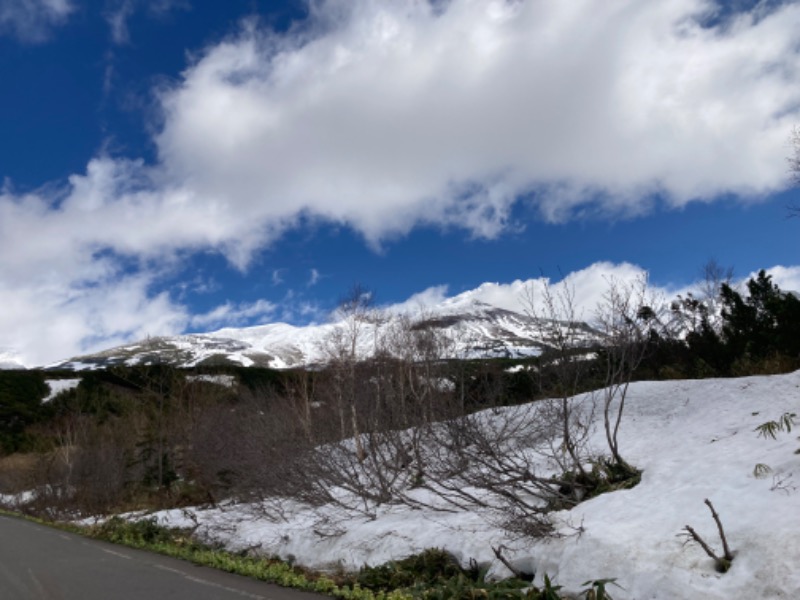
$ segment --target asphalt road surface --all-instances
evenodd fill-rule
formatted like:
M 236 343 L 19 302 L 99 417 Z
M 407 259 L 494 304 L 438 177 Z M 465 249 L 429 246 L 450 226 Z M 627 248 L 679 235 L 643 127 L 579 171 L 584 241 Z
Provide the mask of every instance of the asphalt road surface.
M 0 600 L 244 600 L 320 600 L 323 596 L 292 590 L 162 556 L 85 538 L 19 519 L 0 516 Z

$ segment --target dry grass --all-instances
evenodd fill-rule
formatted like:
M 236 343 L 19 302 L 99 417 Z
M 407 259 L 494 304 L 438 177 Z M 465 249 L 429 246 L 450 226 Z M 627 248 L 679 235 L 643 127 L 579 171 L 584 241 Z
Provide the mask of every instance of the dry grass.
M 30 453 L 26 454 L 18 453 L 0 458 L 0 493 L 12 494 L 20 492 L 27 489 L 30 489 L 36 485 L 36 477 L 42 458 L 42 454 Z

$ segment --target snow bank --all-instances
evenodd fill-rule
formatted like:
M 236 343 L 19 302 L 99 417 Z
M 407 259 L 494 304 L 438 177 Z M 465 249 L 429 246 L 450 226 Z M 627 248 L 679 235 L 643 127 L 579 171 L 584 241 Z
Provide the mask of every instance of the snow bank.
M 476 513 L 448 513 L 394 506 L 384 508 L 375 519 L 328 514 L 334 526 L 324 531 L 318 528 L 317 516 L 300 506 L 288 507 L 286 522 L 273 523 L 260 516 L 257 505 L 235 506 L 195 512 L 203 531 L 235 549 L 258 547 L 263 554 L 279 555 L 310 567 L 327 568 L 336 565 L 351 569 L 399 558 L 428 547 L 446 548 L 466 563 L 469 559 L 492 564 L 494 574 L 507 575 L 492 553 L 491 546 L 504 545 L 504 553 L 519 567 L 537 572 L 537 582 L 546 573 L 568 593 L 576 593 L 587 579 L 613 577 L 623 589 L 613 588 L 614 599 L 733 598 L 800 598 L 800 461 L 796 433 L 780 433 L 777 440 L 760 438 L 754 430 L 762 422 L 779 418 L 784 412 L 800 412 L 800 371 L 789 375 L 721 380 L 645 382 L 632 385 L 620 436 L 621 450 L 627 460 L 644 471 L 641 483 L 634 489 L 609 493 L 586 502 L 574 509 L 552 515 L 564 538 L 537 541 L 513 538 Z M 721 553 L 717 530 L 703 499 L 710 498 L 720 515 L 736 558 L 727 574 L 716 573 L 713 562 L 696 544 L 685 545 L 680 533 L 689 524 Z M 158 513 L 164 524 L 191 525 L 182 511 Z M 591 443 L 602 449 L 604 434 L 598 421 Z M 756 464 L 766 464 L 772 470 L 760 479 L 754 473 Z M 331 536 L 333 528 L 344 532 Z

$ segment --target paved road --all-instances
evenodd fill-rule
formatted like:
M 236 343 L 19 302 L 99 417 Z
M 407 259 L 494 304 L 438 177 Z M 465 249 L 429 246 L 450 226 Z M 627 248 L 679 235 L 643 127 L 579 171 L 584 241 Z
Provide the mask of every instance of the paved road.
M 323 596 L 283 588 L 174 559 L 85 538 L 19 519 L 0 516 L 0 600 L 243 600 L 320 600 Z

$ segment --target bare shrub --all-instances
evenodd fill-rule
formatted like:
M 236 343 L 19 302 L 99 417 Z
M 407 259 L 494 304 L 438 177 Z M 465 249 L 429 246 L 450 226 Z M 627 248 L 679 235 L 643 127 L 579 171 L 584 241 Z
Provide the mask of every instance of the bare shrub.
M 622 474 L 636 475 L 636 470 L 623 459 L 619 447 L 619 432 L 629 387 L 636 371 L 647 354 L 652 339 L 663 329 L 662 318 L 665 311 L 665 302 L 649 292 L 647 278 L 643 276 L 631 282 L 610 281 L 596 315 L 596 322 L 604 337 L 601 359 L 603 366 L 603 387 L 601 391 L 604 427 L 609 451 L 614 469 Z

